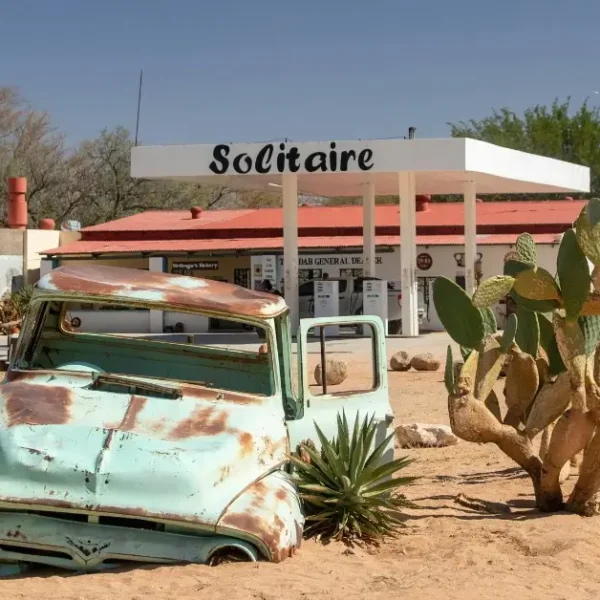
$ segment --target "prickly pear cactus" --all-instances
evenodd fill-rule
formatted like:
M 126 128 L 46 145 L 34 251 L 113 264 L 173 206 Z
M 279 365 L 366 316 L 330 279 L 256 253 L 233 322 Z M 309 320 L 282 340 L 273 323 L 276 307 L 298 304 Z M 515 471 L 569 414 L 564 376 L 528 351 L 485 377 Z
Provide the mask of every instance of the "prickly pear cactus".
M 532 478 L 538 507 L 545 512 L 564 508 L 583 515 L 600 513 L 600 504 L 594 500 L 600 496 L 600 433 L 596 433 L 600 411 L 600 199 L 592 199 L 581 212 L 574 226 L 562 236 L 554 274 L 538 265 L 538 256 L 533 237 L 527 233 L 518 237 L 515 249 L 505 257 L 503 274 L 487 278 L 471 298 L 450 280 L 439 278 L 434 287 L 434 302 L 440 319 L 463 353 L 464 363 L 458 374 L 449 348 L 445 374 L 450 422 L 455 434 L 467 441 L 495 444 L 522 467 Z M 516 302 L 517 310 L 507 321 L 502 334 L 497 334 L 494 315 L 490 307 L 508 294 Z M 584 451 L 578 480 L 565 503 L 561 488 L 569 461 Z M 496 382 L 503 368 L 507 371 L 504 392 L 505 410 L 501 410 Z M 542 431 L 547 443 L 536 451 L 531 440 Z

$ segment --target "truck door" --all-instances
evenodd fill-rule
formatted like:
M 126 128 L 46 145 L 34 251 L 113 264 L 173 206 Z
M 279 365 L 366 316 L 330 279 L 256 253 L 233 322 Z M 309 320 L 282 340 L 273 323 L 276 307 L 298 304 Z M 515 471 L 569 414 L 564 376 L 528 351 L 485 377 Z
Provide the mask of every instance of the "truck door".
M 310 438 L 319 448 L 319 443 L 315 428 L 315 422 L 328 438 L 335 437 L 337 430 L 337 416 L 344 411 L 351 428 L 357 416 L 362 420 L 367 416 L 374 416 L 378 426 L 375 444 L 380 443 L 390 433 L 393 416 L 389 401 L 386 344 L 383 322 L 376 316 L 359 316 L 355 317 L 326 317 L 301 320 L 297 340 L 298 371 L 299 379 L 298 391 L 304 403 L 304 413 L 301 419 L 288 422 L 291 450 L 294 451 L 300 442 Z M 348 379 L 339 385 L 317 385 L 315 377 L 315 367 L 329 358 L 342 359 L 348 363 Z M 357 339 L 326 338 L 320 334 L 326 326 L 333 326 L 344 328 L 354 328 L 361 325 L 370 336 Z M 393 444 L 390 445 L 383 460 L 387 462 L 393 457 Z

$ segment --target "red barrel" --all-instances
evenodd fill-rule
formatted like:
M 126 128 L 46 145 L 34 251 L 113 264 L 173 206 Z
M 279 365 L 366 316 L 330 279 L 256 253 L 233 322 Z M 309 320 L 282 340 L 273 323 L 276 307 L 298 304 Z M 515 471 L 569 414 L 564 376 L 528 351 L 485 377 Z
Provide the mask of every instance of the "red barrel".
M 28 222 L 27 201 L 26 203 L 27 180 L 23 177 L 14 177 L 8 179 L 8 228 L 25 230 Z

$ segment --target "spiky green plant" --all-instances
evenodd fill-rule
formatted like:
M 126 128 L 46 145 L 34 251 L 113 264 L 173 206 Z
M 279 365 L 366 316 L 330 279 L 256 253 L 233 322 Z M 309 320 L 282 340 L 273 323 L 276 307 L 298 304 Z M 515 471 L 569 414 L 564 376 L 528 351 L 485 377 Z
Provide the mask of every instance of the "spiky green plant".
M 30 285 L 26 285 L 11 294 L 10 299 L 14 306 L 20 318 L 22 318 L 27 310 L 31 301 L 33 294 L 34 290 L 34 286 Z
M 404 496 L 395 494 L 396 490 L 413 482 L 417 477 L 390 478 L 413 461 L 405 456 L 383 464 L 382 459 L 393 437 L 393 433 L 371 451 L 377 428 L 374 416 L 365 416 L 361 423 L 358 413 L 351 433 L 345 413 L 337 418 L 337 435 L 334 439 L 328 440 L 315 422 L 315 427 L 321 446 L 321 452 L 302 443 L 302 450 L 309 460 L 292 455 L 291 459 L 296 471 L 297 483 L 303 503 L 307 526 L 304 533 L 308 537 L 318 537 L 323 540 L 360 541 L 372 543 L 393 534 L 402 523 L 401 509 L 412 505 Z

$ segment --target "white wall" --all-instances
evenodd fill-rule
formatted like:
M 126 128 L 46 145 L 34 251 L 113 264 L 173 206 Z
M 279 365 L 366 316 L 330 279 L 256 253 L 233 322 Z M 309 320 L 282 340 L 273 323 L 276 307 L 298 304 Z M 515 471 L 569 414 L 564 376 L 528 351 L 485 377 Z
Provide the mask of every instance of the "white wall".
M 80 331 L 98 333 L 147 333 L 150 331 L 149 310 L 113 310 L 109 311 L 93 310 L 68 310 L 72 318 L 77 317 L 81 319 L 81 324 Z
M 173 326 L 178 322 L 183 323 L 185 333 L 203 333 L 208 331 L 209 325 L 209 318 L 197 315 L 173 312 L 165 312 L 163 320 L 165 326 Z
M 458 276 L 464 276 L 464 268 L 458 265 L 456 255 L 464 252 L 464 246 L 417 246 L 417 254 L 428 253 L 433 261 L 429 270 L 417 270 L 417 278 L 426 278 L 429 289 L 429 303 L 426 302 L 426 296 L 420 287 L 419 307 L 426 308 L 426 316 L 421 326 L 422 330 L 443 330 L 433 304 L 432 287 L 434 279 L 439 276 L 445 276 L 453 280 Z M 299 269 L 318 269 L 332 277 L 340 277 L 340 269 L 362 269 L 362 254 L 301 254 Z M 481 245 L 477 247 L 477 252 L 482 254 L 482 270 L 484 278 L 503 273 L 504 257 L 509 251 L 514 250 L 514 245 Z M 388 281 L 400 281 L 400 256 L 401 248 L 395 247 L 392 252 L 378 252 L 375 276 Z M 556 272 L 556 260 L 559 248 L 558 244 L 537 244 L 538 264 L 553 274 Z M 504 322 L 504 306 L 495 306 L 494 310 L 500 327 Z M 278 258 L 278 276 L 280 284 L 283 271 L 283 256 Z
M 82 320 L 81 331 L 100 333 L 150 333 L 150 310 L 136 311 L 123 311 L 113 310 L 109 311 L 89 310 L 70 310 L 69 314 L 73 317 L 78 317 Z M 178 322 L 183 322 L 185 333 L 203 333 L 208 331 L 208 318 L 196 315 L 172 312 L 164 312 L 164 326 L 173 326 Z M 162 331 L 154 333 L 162 333 Z
M 0 297 L 4 296 L 5 294 L 10 293 L 13 289 L 17 289 L 22 284 L 23 266 L 23 259 L 21 255 L 0 255 Z

